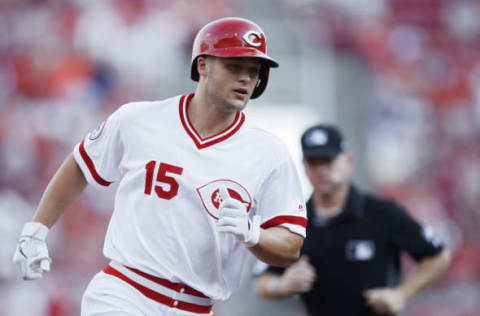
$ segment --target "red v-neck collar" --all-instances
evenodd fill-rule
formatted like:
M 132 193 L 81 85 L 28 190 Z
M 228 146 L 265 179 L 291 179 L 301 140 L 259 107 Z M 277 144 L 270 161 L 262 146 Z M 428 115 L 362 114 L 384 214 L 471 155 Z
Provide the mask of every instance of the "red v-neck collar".
M 180 98 L 179 105 L 179 111 L 180 119 L 185 130 L 194 142 L 198 149 L 202 149 L 213 145 L 223 141 L 227 139 L 237 132 L 243 124 L 245 120 L 245 114 L 242 112 L 237 112 L 233 123 L 228 127 L 224 130 L 216 134 L 206 138 L 202 138 L 199 134 L 195 129 L 193 125 L 190 121 L 188 115 L 188 105 L 194 95 L 193 93 L 188 95 L 184 95 Z

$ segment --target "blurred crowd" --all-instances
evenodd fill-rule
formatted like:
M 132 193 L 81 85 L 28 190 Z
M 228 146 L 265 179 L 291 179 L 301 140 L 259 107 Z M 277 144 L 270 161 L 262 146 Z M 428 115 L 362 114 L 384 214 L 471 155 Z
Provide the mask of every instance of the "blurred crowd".
M 53 259 L 53 271 L 42 281 L 25 283 L 19 280 L 10 261 L 22 224 L 30 219 L 47 183 L 73 146 L 119 105 L 135 99 L 159 99 L 190 91 L 189 70 L 191 44 L 196 31 L 208 21 L 223 16 L 243 16 L 250 9 L 246 3 L 232 0 L 187 1 L 111 0 L 107 1 L 53 0 L 2 0 L 0 4 L 0 178 L 0 304 L 0 316 L 21 315 L 61 316 L 78 314 L 79 299 L 88 281 L 106 262 L 101 253 L 103 238 L 113 205 L 114 187 L 107 194 L 89 188 L 53 229 L 49 238 L 50 251 Z M 480 5 L 475 0 L 399 0 L 344 1 L 283 0 L 278 3 L 284 15 L 277 17 L 279 24 L 284 19 L 292 25 L 299 39 L 321 51 L 325 47 L 314 39 L 321 28 L 329 40 L 336 55 L 350 55 L 360 59 L 367 65 L 372 82 L 371 101 L 366 107 L 368 123 L 365 131 L 367 166 L 374 189 L 406 204 L 415 217 L 436 227 L 454 253 L 453 263 L 447 274 L 435 287 L 418 298 L 408 310 L 407 315 L 480 315 L 480 210 Z M 261 12 L 250 12 L 248 18 L 261 17 Z M 337 87 L 341 93 L 348 93 L 350 87 Z
M 453 263 L 446 276 L 437 286 L 435 291 L 425 293 L 425 299 L 413 305 L 405 315 L 480 315 L 480 209 L 480 76 L 480 5 L 479 1 L 393 0 L 382 3 L 382 9 L 370 12 L 367 19 L 361 8 L 329 7 L 334 12 L 330 28 L 337 53 L 358 53 L 366 62 L 373 75 L 372 101 L 367 108 L 366 151 L 368 167 L 376 190 L 403 202 L 416 218 L 435 227 L 455 255 Z

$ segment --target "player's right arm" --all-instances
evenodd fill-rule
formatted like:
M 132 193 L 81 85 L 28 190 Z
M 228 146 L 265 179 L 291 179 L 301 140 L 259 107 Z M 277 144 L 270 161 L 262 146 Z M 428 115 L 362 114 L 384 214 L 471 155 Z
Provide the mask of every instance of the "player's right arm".
M 13 260 L 19 268 L 23 279 L 27 280 L 41 278 L 43 272 L 49 271 L 51 260 L 48 253 L 46 242 L 46 238 L 48 231 L 77 198 L 87 185 L 87 180 L 77 164 L 72 154 L 70 154 L 63 163 L 49 183 L 43 194 L 32 221 L 25 224 L 21 233 L 14 255 Z
M 46 244 L 46 237 L 49 230 L 76 199 L 85 188 L 88 183 L 101 187 L 109 186 L 112 182 L 120 179 L 122 173 L 119 165 L 123 155 L 123 145 L 120 130 L 120 126 L 126 110 L 123 106 L 113 113 L 75 147 L 74 151 L 65 160 L 48 185 L 42 197 L 32 220 L 24 225 L 14 256 L 13 261 L 19 266 L 23 279 L 32 279 L 41 278 L 44 271 L 49 271 L 51 262 Z
M 53 226 L 60 217 L 71 205 L 85 188 L 87 184 L 87 181 L 83 173 L 76 162 L 72 153 L 65 160 L 48 185 L 42 197 L 35 213 L 32 221 L 40 223 L 50 228 Z

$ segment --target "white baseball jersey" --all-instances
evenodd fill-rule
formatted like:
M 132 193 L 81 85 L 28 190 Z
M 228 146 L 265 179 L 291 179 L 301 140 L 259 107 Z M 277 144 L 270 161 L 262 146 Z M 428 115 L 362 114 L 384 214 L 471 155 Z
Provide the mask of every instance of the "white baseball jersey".
M 182 282 L 212 298 L 222 300 L 227 299 L 238 285 L 248 252 L 247 248 L 231 234 L 216 232 L 218 208 L 221 201 L 219 186 L 225 186 L 232 197 L 244 202 L 250 215 L 259 215 L 262 219 L 262 229 L 280 225 L 305 238 L 306 216 L 302 190 L 296 169 L 287 149 L 277 137 L 247 122 L 244 112 L 237 113 L 234 122 L 226 130 L 207 138 L 202 138 L 191 124 L 187 114 L 188 104 L 193 95 L 179 96 L 162 101 L 129 103 L 121 107 L 74 148 L 74 156 L 89 183 L 105 187 L 115 181 L 120 181 L 116 194 L 114 211 L 110 221 L 104 244 L 104 255 L 116 262 L 174 282 Z

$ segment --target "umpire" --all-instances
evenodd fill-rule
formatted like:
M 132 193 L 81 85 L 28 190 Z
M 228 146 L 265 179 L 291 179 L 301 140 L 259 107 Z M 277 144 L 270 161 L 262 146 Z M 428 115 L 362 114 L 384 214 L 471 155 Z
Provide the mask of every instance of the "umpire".
M 449 253 L 438 240 L 430 227 L 422 226 L 413 219 L 402 206 L 392 201 L 361 192 L 351 181 L 354 165 L 353 154 L 345 150 L 345 143 L 339 130 L 333 125 L 315 125 L 305 131 L 301 139 L 305 171 L 314 189 L 311 197 L 307 204 L 308 221 L 306 238 L 303 246 L 301 258 L 287 269 L 269 267 L 255 281 L 255 288 L 258 295 L 266 299 L 279 298 L 293 294 L 300 293 L 309 315 L 394 315 L 402 310 L 409 299 L 440 276 L 446 269 L 450 260 Z M 404 279 L 400 281 L 400 255 L 405 250 L 417 263 L 416 269 Z

